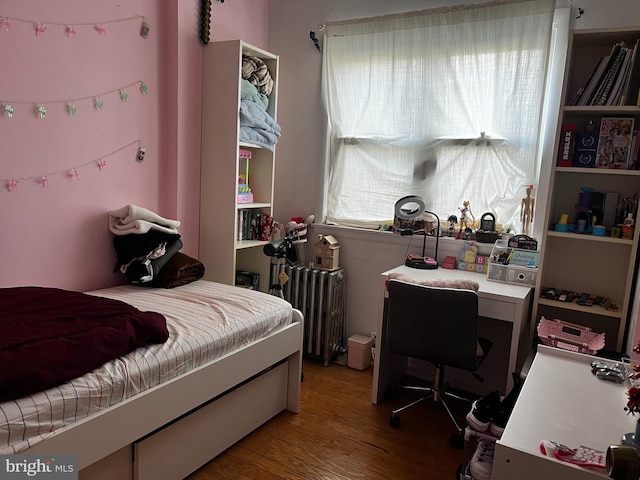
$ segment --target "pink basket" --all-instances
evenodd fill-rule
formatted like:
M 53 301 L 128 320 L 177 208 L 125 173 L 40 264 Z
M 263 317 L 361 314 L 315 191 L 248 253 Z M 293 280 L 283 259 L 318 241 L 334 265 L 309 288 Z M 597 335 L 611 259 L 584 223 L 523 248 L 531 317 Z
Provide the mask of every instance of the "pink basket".
M 540 321 L 537 327 L 538 335 L 542 342 L 546 345 L 580 353 L 593 355 L 605 345 L 605 334 L 592 332 L 590 328 L 558 320 L 551 320 L 541 317 Z

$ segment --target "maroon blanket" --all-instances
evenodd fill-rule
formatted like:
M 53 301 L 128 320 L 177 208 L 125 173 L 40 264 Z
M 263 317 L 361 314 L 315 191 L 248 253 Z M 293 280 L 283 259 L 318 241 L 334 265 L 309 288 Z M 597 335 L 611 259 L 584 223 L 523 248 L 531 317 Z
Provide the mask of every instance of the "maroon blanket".
M 60 289 L 37 287 L 0 288 L 0 401 L 10 400 L 53 387 L 91 371 L 111 360 L 148 343 L 164 343 L 169 337 L 165 319 L 161 314 L 153 312 L 143 312 L 123 302 Z

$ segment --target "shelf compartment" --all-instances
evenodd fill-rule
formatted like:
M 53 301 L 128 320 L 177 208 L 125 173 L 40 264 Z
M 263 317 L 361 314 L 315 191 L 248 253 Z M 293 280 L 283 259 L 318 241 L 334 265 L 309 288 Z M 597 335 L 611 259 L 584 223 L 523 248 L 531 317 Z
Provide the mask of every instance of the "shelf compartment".
M 570 304 L 563 305 L 563 302 L 539 298 L 538 307 L 535 322 L 532 323 L 535 329 L 541 317 L 551 320 L 557 319 L 562 321 L 579 325 L 591 328 L 593 332 L 605 334 L 605 350 L 619 351 L 619 347 L 623 333 L 620 327 L 624 325 L 624 320 L 619 316 L 608 315 L 601 312 L 611 313 L 598 306 L 586 307 Z M 573 308 L 565 308 L 570 305 Z
M 540 298 L 538 303 L 541 305 L 545 305 L 560 309 L 569 310 L 596 315 L 605 316 L 620 319 L 621 317 L 621 311 L 611 311 L 596 305 L 590 306 L 580 305 L 574 302 L 564 302 L 550 299 Z M 619 305 L 621 303 L 615 302 Z
M 249 209 L 270 208 L 271 204 L 270 203 L 260 202 L 254 202 L 252 203 L 238 204 L 237 206 L 238 210 Z
M 265 241 L 255 240 L 239 240 L 236 244 L 236 249 L 239 250 L 253 248 L 263 246 L 270 242 Z
M 607 106 L 564 106 L 564 114 L 568 116 L 585 117 L 619 116 L 635 116 L 640 115 L 640 107 L 631 105 L 629 106 L 621 106 L 609 105 Z
M 594 168 L 568 167 L 555 167 L 556 172 L 561 173 L 580 174 L 591 175 L 589 174 L 606 175 L 616 175 L 623 176 L 640 177 L 640 170 L 616 169 Z
M 244 141 L 239 141 L 238 143 L 239 147 L 245 148 L 249 148 L 259 150 L 264 150 L 269 151 L 262 146 L 260 145 Z
M 611 299 L 622 299 L 627 288 L 629 268 L 629 260 L 633 251 L 632 245 L 619 243 L 596 241 L 588 241 L 586 235 L 560 233 L 555 236 L 547 235 L 544 250 L 544 263 L 539 275 L 540 280 L 539 287 L 560 288 L 576 292 L 584 292 Z M 580 242 L 568 238 L 568 235 L 580 236 Z
M 582 187 L 591 187 L 597 192 L 603 193 L 612 192 L 618 194 L 619 200 L 624 197 L 629 197 L 640 192 L 640 170 L 626 170 L 586 168 L 556 167 L 553 189 L 553 203 L 549 206 L 548 221 L 555 224 L 563 214 L 568 214 L 571 221 L 575 214 L 580 192 Z M 604 227 L 611 228 L 613 224 L 608 224 Z M 603 221 L 598 218 L 597 223 Z M 576 234 L 582 237 L 586 235 Z
M 634 241 L 627 239 L 617 238 L 606 236 L 600 236 L 588 234 L 584 234 L 565 232 L 560 232 L 551 230 L 547 232 L 547 237 L 561 238 L 572 241 L 578 240 L 581 241 L 588 241 L 608 243 L 621 245 L 625 245 L 632 247 Z

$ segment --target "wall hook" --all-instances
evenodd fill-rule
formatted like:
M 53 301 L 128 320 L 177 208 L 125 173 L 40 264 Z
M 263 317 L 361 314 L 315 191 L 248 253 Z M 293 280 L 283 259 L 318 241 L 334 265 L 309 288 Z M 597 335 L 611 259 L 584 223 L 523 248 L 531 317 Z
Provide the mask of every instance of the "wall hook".
M 316 34 L 314 31 L 310 31 L 309 34 L 310 37 L 318 51 L 321 52 L 321 50 L 318 39 L 317 40 Z

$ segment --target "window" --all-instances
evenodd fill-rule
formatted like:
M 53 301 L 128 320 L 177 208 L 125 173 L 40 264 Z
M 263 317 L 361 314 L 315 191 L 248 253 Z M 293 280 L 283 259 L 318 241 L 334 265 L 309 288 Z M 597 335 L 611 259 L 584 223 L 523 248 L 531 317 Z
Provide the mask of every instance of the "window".
M 396 200 L 410 194 L 423 196 L 428 210 L 435 211 L 442 218 L 458 214 L 464 200 L 469 200 L 476 220 L 485 212 L 492 212 L 500 223 L 507 223 L 519 230 L 519 214 L 526 187 L 537 183 L 539 138 L 554 5 L 552 0 L 535 0 L 437 9 L 378 18 L 328 24 L 325 39 L 325 82 L 330 131 L 330 172 L 327 188 L 327 223 L 374 228 L 391 221 Z

